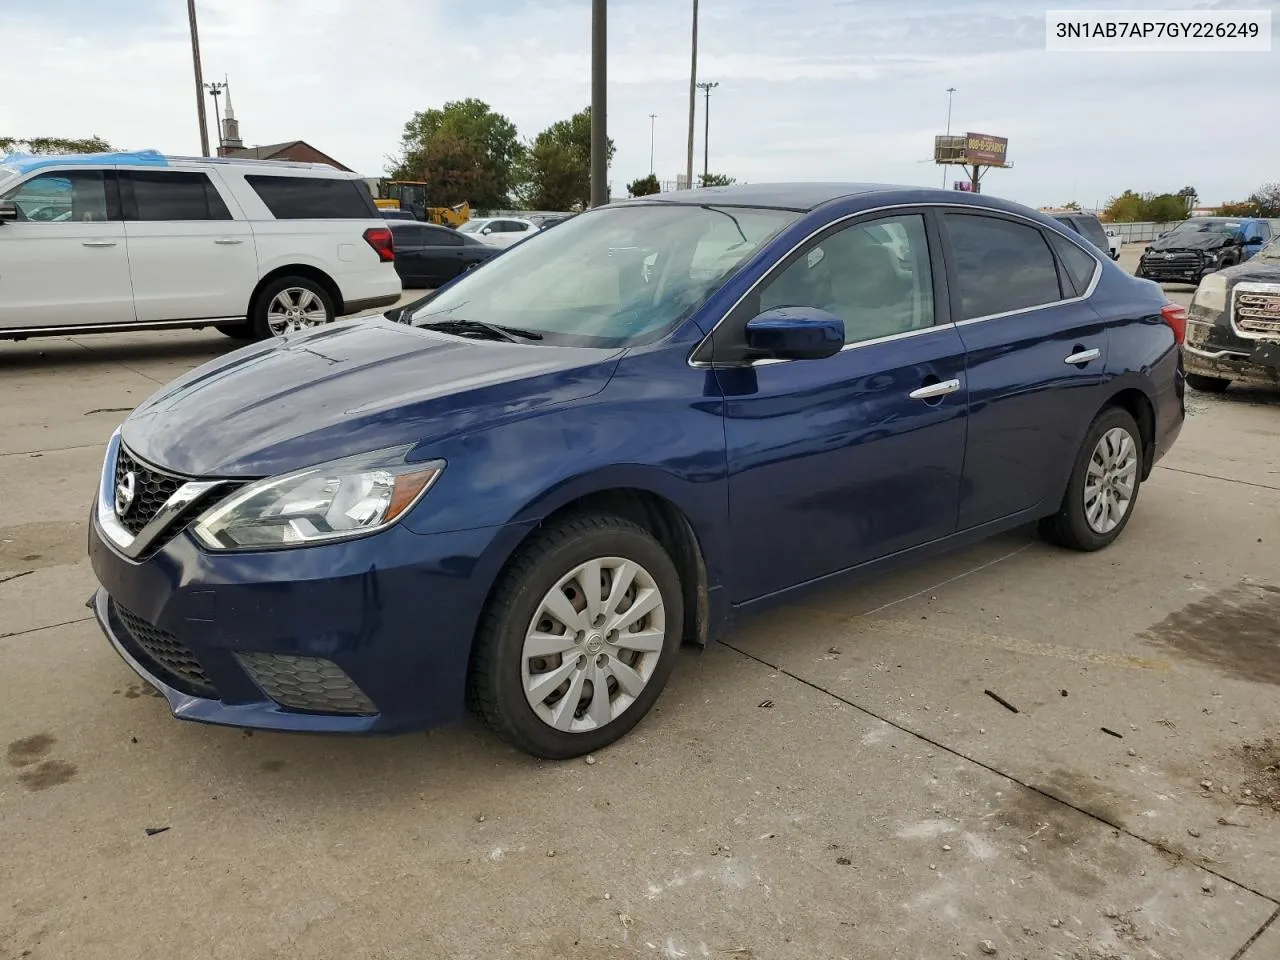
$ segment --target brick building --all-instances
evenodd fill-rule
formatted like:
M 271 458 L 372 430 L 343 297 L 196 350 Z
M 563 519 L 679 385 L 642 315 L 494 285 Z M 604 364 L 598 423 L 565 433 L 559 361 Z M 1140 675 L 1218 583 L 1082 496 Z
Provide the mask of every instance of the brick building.
M 331 165 L 341 170 L 350 172 L 350 168 L 302 140 L 284 142 L 250 147 L 226 145 L 218 147 L 218 155 L 226 157 L 239 158 L 324 163 Z

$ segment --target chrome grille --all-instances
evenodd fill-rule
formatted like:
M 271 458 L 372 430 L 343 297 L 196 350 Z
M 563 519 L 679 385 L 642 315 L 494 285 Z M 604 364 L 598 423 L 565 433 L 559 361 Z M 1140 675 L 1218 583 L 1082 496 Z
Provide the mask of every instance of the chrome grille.
M 178 488 L 185 482 L 184 478 L 168 474 L 146 465 L 132 456 L 121 446 L 118 453 L 114 475 L 114 491 L 118 489 L 127 476 L 133 475 L 134 497 L 123 514 L 117 511 L 117 517 L 129 532 L 135 536 L 149 523 Z
M 1280 289 L 1272 292 L 1251 290 L 1236 290 L 1234 302 L 1234 320 L 1238 330 L 1256 337 L 1280 339 Z
M 134 656 L 139 658 L 150 671 L 167 684 L 190 695 L 211 699 L 218 699 L 216 688 L 190 649 L 173 635 L 155 626 L 143 618 L 121 606 L 113 600 L 109 608 L 126 636 L 120 638 Z

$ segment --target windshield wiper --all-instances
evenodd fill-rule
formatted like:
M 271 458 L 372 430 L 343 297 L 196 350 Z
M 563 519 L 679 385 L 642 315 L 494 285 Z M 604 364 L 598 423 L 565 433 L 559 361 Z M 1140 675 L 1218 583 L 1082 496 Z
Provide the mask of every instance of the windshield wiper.
M 488 334 L 491 338 L 512 342 L 520 342 L 524 340 L 538 341 L 543 339 L 542 333 L 475 320 L 458 318 L 446 318 L 435 321 L 415 324 L 416 326 L 448 332 Z

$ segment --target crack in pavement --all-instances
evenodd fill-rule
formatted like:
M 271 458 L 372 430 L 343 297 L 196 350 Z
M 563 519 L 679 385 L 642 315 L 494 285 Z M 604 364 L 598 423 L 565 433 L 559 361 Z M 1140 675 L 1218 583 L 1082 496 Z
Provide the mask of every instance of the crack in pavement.
M 58 628 L 59 627 L 91 621 L 95 618 L 91 616 L 87 616 L 57 623 L 44 625 L 27 629 L 5 633 L 0 633 L 0 640 L 23 636 L 27 634 Z
M 96 448 L 103 445 L 96 443 L 89 443 L 85 444 L 78 444 L 64 447 L 2 452 L 0 452 L 0 457 L 9 457 L 39 455 L 43 456 L 49 454 L 83 449 Z
M 1225 482 L 1243 485 L 1269 490 L 1280 491 L 1280 485 L 1274 485 L 1220 476 L 1187 469 L 1168 466 L 1157 464 L 1159 469 L 1195 476 L 1208 479 L 1213 479 Z
M 1253 934 L 1237 952 L 1233 954 L 1230 960 L 1242 960 L 1247 952 L 1257 941 L 1273 924 L 1280 915 L 1280 908 L 1278 908 Z
M 33 570 L 28 570 L 6 576 L 0 577 L 0 585 L 29 575 L 35 572 Z

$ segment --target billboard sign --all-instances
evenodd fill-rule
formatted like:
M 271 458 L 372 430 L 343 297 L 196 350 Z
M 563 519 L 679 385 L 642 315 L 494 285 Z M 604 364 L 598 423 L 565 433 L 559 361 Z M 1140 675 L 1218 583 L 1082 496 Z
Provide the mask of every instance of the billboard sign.
M 1008 139 L 977 133 L 970 132 L 965 135 L 965 157 L 970 164 L 980 165 L 1001 166 L 1006 164 Z

